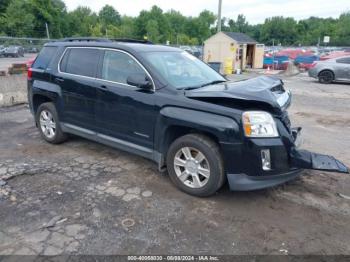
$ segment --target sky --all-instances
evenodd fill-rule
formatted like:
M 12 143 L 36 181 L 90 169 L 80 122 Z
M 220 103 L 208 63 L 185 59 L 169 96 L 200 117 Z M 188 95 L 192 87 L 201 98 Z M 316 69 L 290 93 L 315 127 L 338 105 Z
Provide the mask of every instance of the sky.
M 223 4 L 222 11 L 222 16 L 236 19 L 238 14 L 244 14 L 250 24 L 263 23 L 266 17 L 277 16 L 293 17 L 298 20 L 312 16 L 323 17 L 331 17 L 336 18 L 342 13 L 350 10 L 350 0 L 262 0 L 222 0 Z M 129 0 L 64 0 L 69 11 L 73 10 L 80 5 L 90 7 L 93 11 L 97 12 L 106 4 L 112 5 L 121 15 L 137 16 L 141 10 L 150 9 L 153 5 L 157 5 L 165 11 L 172 9 L 179 11 L 184 15 L 189 16 L 196 16 L 204 9 L 210 10 L 216 14 L 218 9 L 218 0 Z

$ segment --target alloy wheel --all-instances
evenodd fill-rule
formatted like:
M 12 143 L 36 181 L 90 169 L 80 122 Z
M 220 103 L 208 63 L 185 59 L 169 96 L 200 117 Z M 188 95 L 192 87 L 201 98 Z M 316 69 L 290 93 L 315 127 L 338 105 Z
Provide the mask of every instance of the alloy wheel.
M 40 114 L 40 119 L 39 117 L 40 124 L 39 122 L 42 133 L 48 138 L 51 139 L 55 136 L 56 132 L 56 124 L 52 115 L 49 111 L 45 110 L 43 110 Z
M 322 72 L 320 75 L 320 78 L 322 82 L 326 83 L 330 83 L 333 79 L 333 75 L 331 72 L 327 71 L 324 71 L 326 72 Z
M 210 175 L 210 168 L 209 163 L 207 159 L 203 153 L 199 150 L 191 147 L 183 147 L 175 153 L 174 162 L 174 166 L 175 172 L 180 181 L 187 186 L 191 188 L 200 188 L 204 187 L 207 183 L 209 179 Z

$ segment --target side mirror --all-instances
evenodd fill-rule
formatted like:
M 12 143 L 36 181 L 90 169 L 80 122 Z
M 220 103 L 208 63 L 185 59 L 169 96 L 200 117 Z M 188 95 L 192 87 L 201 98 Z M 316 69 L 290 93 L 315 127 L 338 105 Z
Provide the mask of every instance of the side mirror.
M 152 89 L 152 83 L 150 79 L 146 76 L 142 74 L 134 74 L 127 77 L 127 84 L 138 87 L 144 89 L 148 89 L 148 90 Z

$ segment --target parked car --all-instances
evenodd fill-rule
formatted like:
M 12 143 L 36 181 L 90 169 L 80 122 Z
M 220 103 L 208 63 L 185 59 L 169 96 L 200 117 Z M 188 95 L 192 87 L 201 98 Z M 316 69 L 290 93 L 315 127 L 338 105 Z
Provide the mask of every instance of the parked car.
M 5 49 L 5 51 L 4 56 L 7 57 L 24 57 L 24 51 L 23 47 L 17 46 L 10 46 Z
M 38 53 L 39 51 L 39 49 L 35 47 L 30 47 L 26 48 L 25 52 L 28 53 Z
M 231 190 L 251 190 L 264 188 L 280 184 L 299 176 L 302 169 L 316 169 L 343 172 L 348 172 L 347 166 L 332 157 L 309 152 L 297 148 L 300 140 L 300 128 L 293 128 L 288 116 L 287 109 L 291 101 L 290 92 L 285 90 L 282 81 L 276 78 L 264 76 L 240 82 L 230 82 L 201 61 L 181 49 L 151 44 L 141 41 L 114 41 L 103 39 L 84 40 L 75 38 L 46 44 L 28 72 L 28 90 L 29 104 L 42 138 L 51 143 L 56 144 L 64 142 L 71 133 L 151 159 L 158 164 L 159 170 L 167 171 L 173 183 L 183 191 L 196 196 L 208 196 L 214 194 L 227 180 Z
M 288 56 L 278 56 L 268 55 L 264 55 L 263 66 L 263 68 L 268 68 L 276 70 L 286 70 L 288 66 L 289 61 L 290 61 Z
M 314 63 L 319 60 L 319 56 L 313 55 L 300 55 L 302 56 L 297 56 L 294 61 L 294 64 L 300 69 L 308 70 L 308 69 L 312 68 L 313 63 Z
M 0 46 L 0 57 L 4 56 L 5 52 L 5 47 L 4 46 Z
M 315 62 L 309 70 L 308 72 L 309 76 L 318 79 L 320 83 L 326 83 L 328 84 L 334 81 L 350 81 L 350 55 L 341 57 L 320 61 Z

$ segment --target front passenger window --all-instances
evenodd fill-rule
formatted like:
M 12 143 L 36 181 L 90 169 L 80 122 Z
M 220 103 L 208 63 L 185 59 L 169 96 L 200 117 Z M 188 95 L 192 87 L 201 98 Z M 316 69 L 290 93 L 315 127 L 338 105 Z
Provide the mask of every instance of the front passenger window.
M 120 83 L 127 84 L 127 78 L 132 75 L 143 75 L 146 79 L 146 73 L 141 67 L 131 56 L 119 51 L 111 51 L 107 50 L 105 52 L 102 69 L 102 79 L 106 80 Z

